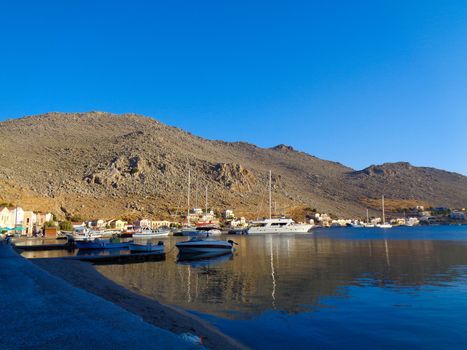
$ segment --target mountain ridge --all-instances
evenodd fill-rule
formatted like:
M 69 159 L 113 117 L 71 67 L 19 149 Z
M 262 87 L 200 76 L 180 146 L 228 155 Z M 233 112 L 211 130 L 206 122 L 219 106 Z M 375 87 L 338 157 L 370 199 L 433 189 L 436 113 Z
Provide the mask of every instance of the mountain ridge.
M 67 113 L 52 112 L 39 115 L 7 120 L 0 123 L 0 191 L 0 200 L 21 202 L 23 197 L 36 198 L 41 205 L 48 203 L 46 208 L 33 208 L 53 211 L 60 215 L 119 217 L 154 216 L 171 217 L 187 205 L 185 199 L 187 168 L 191 169 L 194 181 L 192 190 L 197 199 L 192 198 L 192 203 L 201 206 L 205 185 L 209 190 L 209 201 L 216 210 L 231 208 L 244 215 L 259 216 L 266 214 L 265 196 L 269 169 L 273 174 L 273 197 L 280 212 L 287 213 L 299 208 L 312 208 L 342 216 L 362 215 L 369 201 L 378 198 L 384 193 L 388 199 L 458 207 L 464 207 L 467 196 L 467 177 L 460 174 L 427 167 L 416 167 L 406 162 L 386 163 L 356 170 L 336 162 L 324 160 L 284 144 L 264 148 L 242 141 L 232 142 L 205 139 L 173 126 L 167 125 L 152 118 L 132 113 L 116 114 L 101 112 Z

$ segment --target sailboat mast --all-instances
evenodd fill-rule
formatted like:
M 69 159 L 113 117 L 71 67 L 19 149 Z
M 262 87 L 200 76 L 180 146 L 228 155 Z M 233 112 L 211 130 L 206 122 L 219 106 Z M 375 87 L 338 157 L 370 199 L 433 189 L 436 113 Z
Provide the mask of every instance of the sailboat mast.
M 270 169 L 269 174 L 269 219 L 273 218 L 272 217 L 272 173 Z
M 205 189 L 205 213 L 207 216 L 208 212 L 208 186 L 206 186 Z
M 187 199 L 187 220 L 188 226 L 190 223 L 190 196 L 191 178 L 191 170 L 189 170 L 188 173 L 188 182 Z
M 384 199 L 384 195 L 382 195 L 382 210 L 383 224 L 386 222 L 385 218 L 385 214 Z
M 370 210 L 366 209 L 367 223 L 369 223 L 369 211 Z

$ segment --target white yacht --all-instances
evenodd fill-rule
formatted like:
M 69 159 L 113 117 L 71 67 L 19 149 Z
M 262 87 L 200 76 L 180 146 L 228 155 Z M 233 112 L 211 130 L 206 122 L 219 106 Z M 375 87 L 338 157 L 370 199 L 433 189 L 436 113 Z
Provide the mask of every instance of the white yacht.
M 307 233 L 314 226 L 310 224 L 298 224 L 293 221 L 295 220 L 285 218 L 273 219 L 272 218 L 259 221 L 253 222 L 251 227 L 247 231 L 248 234 L 269 233 Z
M 261 221 L 257 221 L 253 222 L 251 227 L 247 231 L 248 234 L 271 233 L 307 233 L 314 226 L 311 224 L 297 224 L 294 220 L 287 218 L 272 218 L 272 175 L 270 170 L 269 172 L 269 218 Z

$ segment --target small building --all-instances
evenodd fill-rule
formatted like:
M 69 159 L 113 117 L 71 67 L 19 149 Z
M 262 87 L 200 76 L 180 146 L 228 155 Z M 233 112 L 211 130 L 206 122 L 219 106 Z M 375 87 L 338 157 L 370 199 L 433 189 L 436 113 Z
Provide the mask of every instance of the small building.
M 53 220 L 53 215 L 50 213 L 45 213 L 39 212 L 37 213 L 36 214 L 36 224 L 35 222 L 36 227 L 41 228 L 43 227 L 46 222 L 54 221 Z
M 141 220 L 137 220 L 135 223 L 136 226 L 145 229 L 150 229 L 152 224 L 152 221 L 148 219 L 139 219 Z
M 154 220 L 156 221 L 151 221 L 151 229 L 157 229 L 163 227 L 170 227 L 172 223 L 172 222 L 165 220 Z
M 241 217 L 237 219 L 233 219 L 230 223 L 230 227 L 235 228 L 245 227 L 249 225 L 248 224 L 245 218 L 246 217 Z
M 104 220 L 100 219 L 95 219 L 97 220 L 90 221 L 88 224 L 89 227 L 97 229 L 104 229 L 106 224 Z
M 9 207 L 2 206 L 4 207 L 0 207 L 0 228 L 5 228 L 9 227 L 10 223 L 10 212 L 8 208 Z
M 450 215 L 450 218 L 454 220 L 465 220 L 465 212 L 455 210 L 457 211 L 452 211 Z
M 112 220 L 108 222 L 108 226 L 112 229 L 119 230 L 124 230 L 127 224 L 127 222 L 122 220 L 116 219 L 118 220 Z
M 226 219 L 235 219 L 235 215 L 233 211 L 233 210 L 228 209 L 226 210 L 222 213 L 223 218 Z
M 57 236 L 58 231 L 57 227 L 53 226 L 55 227 L 46 227 L 44 230 L 44 236 L 47 238 L 56 238 Z
M 23 229 L 22 233 L 28 236 L 32 236 L 37 219 L 37 218 L 36 214 L 32 211 L 24 211 L 23 220 Z

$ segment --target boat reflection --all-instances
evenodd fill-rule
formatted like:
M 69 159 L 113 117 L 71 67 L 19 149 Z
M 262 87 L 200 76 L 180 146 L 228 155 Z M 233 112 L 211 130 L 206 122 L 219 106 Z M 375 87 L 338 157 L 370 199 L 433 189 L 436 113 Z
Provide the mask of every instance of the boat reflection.
M 117 256 L 129 254 L 131 252 L 127 249 L 121 249 L 123 250 L 118 249 L 114 249 L 104 250 L 105 249 L 99 250 L 85 250 L 79 249 L 76 254 L 76 256 L 81 257 L 89 257 L 110 256 Z
M 233 259 L 233 253 L 229 252 L 227 253 L 211 253 L 189 254 L 179 254 L 177 258 L 177 265 L 188 265 L 192 267 L 207 267 L 219 264 Z
M 346 297 L 348 287 L 375 287 L 400 291 L 404 288 L 418 289 L 424 286 L 449 286 L 464 278 L 464 268 L 467 264 L 467 232 L 460 228 L 457 235 L 465 235 L 464 241 L 452 240 L 453 235 L 440 230 L 439 237 L 444 239 L 426 239 L 435 235 L 420 228 L 420 238 L 417 239 L 417 229 L 412 229 L 405 237 L 394 227 L 389 238 L 378 232 L 362 231 L 358 237 L 355 230 L 325 231 L 316 230 L 313 235 L 275 236 L 271 235 L 241 236 L 235 237 L 242 248 L 235 252 L 235 259 L 230 255 L 211 258 L 203 257 L 178 259 L 176 263 L 154 264 L 148 263 L 130 266 L 107 266 L 97 268 L 105 276 L 128 288 L 136 286 L 142 293 L 169 304 L 228 318 L 246 318 L 272 309 L 291 314 L 318 309 L 326 297 Z M 176 240 L 167 241 L 169 256 Z

